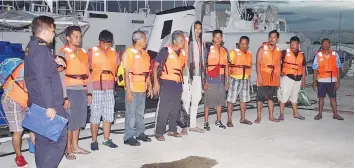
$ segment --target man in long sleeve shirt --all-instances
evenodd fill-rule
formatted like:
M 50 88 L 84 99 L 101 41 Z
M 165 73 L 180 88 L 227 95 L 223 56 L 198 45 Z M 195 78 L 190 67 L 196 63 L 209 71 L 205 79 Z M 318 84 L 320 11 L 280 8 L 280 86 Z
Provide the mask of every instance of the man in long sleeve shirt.
M 46 109 L 47 109 L 46 115 L 52 119 L 57 115 L 67 118 L 63 107 L 63 93 L 62 86 L 59 74 L 57 70 L 57 65 L 54 59 L 49 43 L 52 42 L 55 35 L 54 24 L 54 19 L 46 16 L 39 16 L 32 21 L 32 29 L 34 36 L 32 36 L 30 41 L 27 46 L 26 51 L 24 71 L 24 76 L 29 97 L 29 105 L 34 103 Z M 37 168 L 57 168 L 63 156 L 66 144 L 66 128 L 64 128 L 57 142 L 52 141 L 36 133 L 35 143 L 36 145 L 35 154 L 35 159 Z

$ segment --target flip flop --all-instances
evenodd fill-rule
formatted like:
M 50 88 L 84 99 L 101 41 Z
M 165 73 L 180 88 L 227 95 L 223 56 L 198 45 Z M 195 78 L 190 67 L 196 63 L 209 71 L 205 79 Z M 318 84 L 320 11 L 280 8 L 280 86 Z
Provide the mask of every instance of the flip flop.
M 246 119 L 239 122 L 242 124 L 251 125 L 252 125 L 252 121 L 251 123 L 250 121 Z
M 281 121 L 275 118 L 271 119 L 268 120 L 275 122 L 279 122 Z
M 278 118 L 278 120 L 283 121 L 284 121 L 284 115 L 280 115 Z
M 75 153 L 65 153 L 65 155 L 66 159 L 71 160 L 75 160 L 76 158 L 74 154 Z
M 261 118 L 257 118 L 254 122 L 254 123 L 259 124 L 261 122 Z
M 305 117 L 304 117 L 300 115 L 297 117 L 293 117 L 300 120 L 305 120 Z
M 187 128 L 183 128 L 180 134 L 183 135 L 188 135 L 187 130 Z
M 170 132 L 166 135 L 178 138 L 182 137 L 181 134 L 180 134 L 177 132 Z
M 155 138 L 159 141 L 165 141 L 165 137 L 161 135 L 162 136 L 157 136 L 156 134 Z
M 190 128 L 189 131 L 201 133 L 204 133 L 204 130 L 197 127 L 193 128 Z
M 339 115 L 335 115 L 337 116 L 333 116 L 333 119 L 340 120 L 344 120 L 344 118 Z
M 316 115 L 314 118 L 314 120 L 318 120 L 322 119 L 322 115 Z
M 233 121 L 229 121 L 226 123 L 227 127 L 233 127 L 234 126 L 232 122 Z
M 82 154 L 87 155 L 85 154 L 90 154 L 90 152 L 84 149 L 80 148 L 76 151 L 73 151 L 74 154 Z

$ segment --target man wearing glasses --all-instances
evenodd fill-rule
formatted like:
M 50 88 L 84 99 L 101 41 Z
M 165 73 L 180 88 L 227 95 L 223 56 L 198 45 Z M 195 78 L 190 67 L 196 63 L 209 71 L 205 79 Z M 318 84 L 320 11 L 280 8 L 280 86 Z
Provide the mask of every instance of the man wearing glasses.
M 113 47 L 112 49 L 113 35 L 109 30 L 103 30 L 99 36 L 99 46 L 90 48 L 88 54 L 89 63 L 89 67 L 91 72 L 93 91 L 91 109 L 91 117 L 90 117 L 92 137 L 91 150 L 99 150 L 98 146 L 97 137 L 100 120 L 101 116 L 103 120 L 104 141 L 102 145 L 111 148 L 117 148 L 117 146 L 110 138 L 110 134 L 111 124 L 114 120 L 114 106 L 115 102 L 114 97 L 114 91 L 115 73 L 120 62 L 118 54 L 116 50 Z

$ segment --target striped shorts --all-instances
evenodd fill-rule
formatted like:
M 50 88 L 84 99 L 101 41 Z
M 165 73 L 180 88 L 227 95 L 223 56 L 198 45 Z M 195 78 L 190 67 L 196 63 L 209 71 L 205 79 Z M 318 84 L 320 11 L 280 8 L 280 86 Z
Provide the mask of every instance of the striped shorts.
M 24 119 L 26 114 L 27 108 L 25 108 L 20 105 L 4 94 L 3 93 L 1 100 L 2 106 L 4 110 L 8 124 L 10 132 L 18 132 L 23 131 L 22 122 Z
M 107 90 L 103 91 L 99 90 L 94 90 L 93 93 L 92 98 L 91 111 L 90 122 L 93 124 L 100 124 L 100 120 L 102 116 L 103 121 L 109 122 L 113 122 L 114 118 L 114 107 L 115 103 L 114 96 L 114 91 L 112 90 Z
M 239 97 L 239 100 L 242 102 L 249 102 L 250 100 L 250 89 L 249 84 L 250 86 L 250 80 L 248 79 L 243 80 L 241 79 L 230 78 L 229 84 L 229 88 L 228 92 L 227 101 L 230 103 L 236 103 L 237 98 Z

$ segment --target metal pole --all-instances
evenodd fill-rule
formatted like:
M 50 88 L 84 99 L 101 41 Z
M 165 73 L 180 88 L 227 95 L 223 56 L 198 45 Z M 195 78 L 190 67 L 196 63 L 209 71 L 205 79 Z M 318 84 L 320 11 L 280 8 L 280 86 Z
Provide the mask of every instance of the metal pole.
M 339 27 L 339 34 L 338 45 L 337 48 L 338 46 L 340 50 L 341 36 L 341 14 L 340 12 L 340 16 Z
M 138 14 L 139 12 L 139 1 L 137 0 L 137 10 L 136 8 Z
M 161 0 L 161 11 L 163 11 L 163 4 L 162 6 L 163 1 Z

